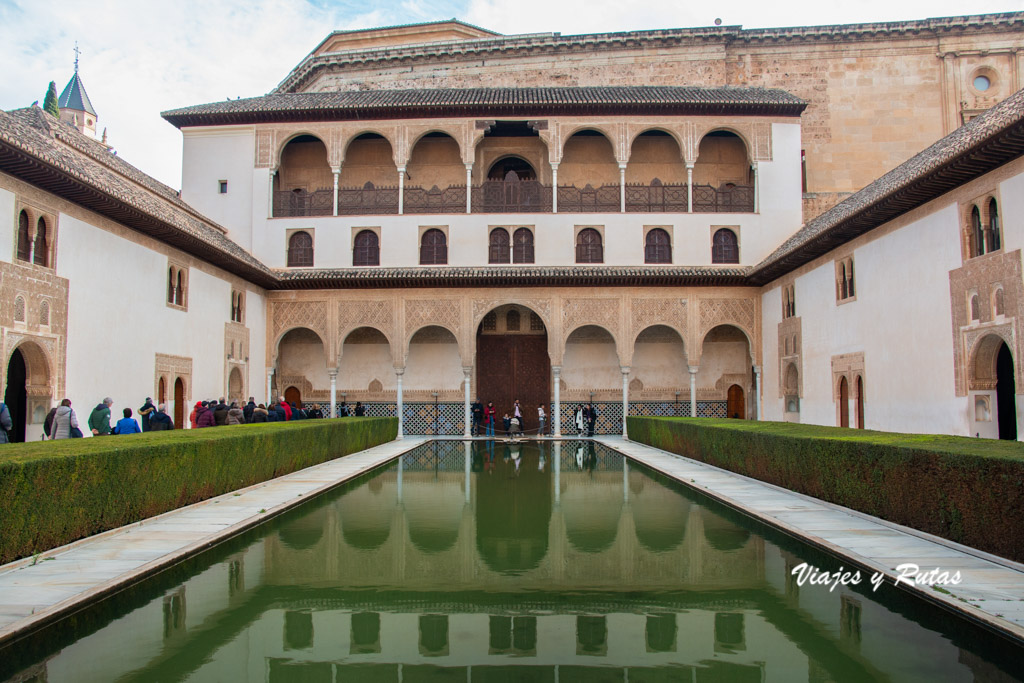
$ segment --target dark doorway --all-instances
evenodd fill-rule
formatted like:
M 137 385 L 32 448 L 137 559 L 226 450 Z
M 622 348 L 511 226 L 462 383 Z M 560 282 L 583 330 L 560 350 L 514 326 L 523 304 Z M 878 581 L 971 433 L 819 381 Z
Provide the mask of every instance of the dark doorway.
M 300 390 L 293 386 L 289 386 L 285 391 L 284 395 L 285 401 L 296 406 L 296 407 L 301 408 L 302 406 Z
M 14 426 L 9 434 L 12 442 L 24 442 L 26 433 L 27 397 L 27 390 L 26 386 L 27 372 L 25 360 L 20 350 L 16 349 L 12 354 L 7 370 L 4 401 L 8 408 Z
M 1014 362 L 1008 347 L 1004 342 L 1000 347 L 997 358 L 996 369 L 997 382 L 996 387 L 999 438 L 1007 440 L 1017 440 L 1017 428 L 1015 396 Z
M 743 388 L 734 384 L 729 387 L 727 395 L 727 414 L 729 418 L 745 419 L 745 402 Z
M 856 382 L 856 427 L 859 429 L 865 429 L 864 420 L 864 387 L 862 377 L 858 376 Z
M 840 378 L 839 393 L 839 426 L 845 428 L 849 427 L 849 387 L 846 377 Z
M 165 403 L 167 399 L 166 394 L 166 384 L 165 379 L 161 377 L 158 383 L 158 405 Z
M 544 405 L 547 420 L 550 425 L 550 362 L 547 346 L 547 332 L 538 316 L 527 309 L 507 305 L 489 313 L 481 324 L 477 336 L 477 394 L 483 403 L 493 402 L 499 420 L 495 430 L 500 435 L 502 427 L 500 420 L 506 411 L 513 416 L 513 403 L 518 397 L 522 409 L 524 434 L 535 434 L 538 427 L 538 405 Z
M 176 378 L 174 385 L 174 425 L 176 429 L 184 429 L 186 425 L 184 424 L 185 408 L 186 410 L 183 381 L 179 378 Z

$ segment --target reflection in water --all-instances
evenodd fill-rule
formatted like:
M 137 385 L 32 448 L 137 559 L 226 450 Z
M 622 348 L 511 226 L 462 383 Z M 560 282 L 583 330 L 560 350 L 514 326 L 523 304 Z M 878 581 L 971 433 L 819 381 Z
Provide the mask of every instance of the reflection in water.
M 631 682 L 696 681 L 996 680 L 1023 676 L 1020 652 L 894 591 L 795 586 L 788 570 L 804 561 L 830 571 L 843 563 L 774 532 L 759 528 L 741 516 L 594 443 L 524 444 L 437 442 L 374 472 L 76 616 L 75 625 L 60 625 L 0 653 L 0 681 L 301 681 Z

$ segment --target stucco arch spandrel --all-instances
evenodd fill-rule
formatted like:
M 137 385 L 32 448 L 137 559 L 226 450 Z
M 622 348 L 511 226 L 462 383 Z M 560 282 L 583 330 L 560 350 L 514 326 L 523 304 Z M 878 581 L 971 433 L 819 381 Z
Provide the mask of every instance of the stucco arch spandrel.
M 553 365 L 559 365 L 556 361 L 560 358 L 559 339 L 554 319 L 552 301 L 548 299 L 525 299 L 510 297 L 490 299 L 474 299 L 472 303 L 471 320 L 470 328 L 466 331 L 467 340 L 469 344 L 467 348 L 471 348 L 473 357 L 468 360 L 475 363 L 476 343 L 476 334 L 485 316 L 490 312 L 501 306 L 508 305 L 515 305 L 527 308 L 540 317 L 545 327 L 547 335 L 547 344 L 549 357 Z
M 21 352 L 26 366 L 26 388 L 29 396 L 51 395 L 56 388 L 56 378 L 55 347 L 54 340 L 30 335 L 8 334 L 6 338 L 7 349 L 4 358 L 4 387 L 6 391 L 6 371 L 16 350 Z
M 291 126 L 274 129 L 272 138 L 274 146 L 274 150 L 270 167 L 276 169 L 280 168 L 283 152 L 289 143 L 298 137 L 305 135 L 315 137 L 324 144 L 327 154 L 329 164 L 333 165 L 332 156 L 332 130 L 326 127 L 312 126 Z M 259 134 L 256 141 L 259 141 Z
M 452 299 L 406 299 L 404 303 L 404 318 L 405 326 L 400 358 L 403 368 L 408 358 L 410 342 L 415 333 L 425 327 L 435 326 L 443 328 L 452 333 L 455 338 L 461 359 L 467 359 L 467 346 L 464 338 L 461 311 L 461 301 Z
M 1010 323 L 980 330 L 973 330 L 965 335 L 965 346 L 968 350 L 967 377 L 969 390 L 991 390 L 996 387 L 997 373 L 996 364 L 999 350 L 1004 342 L 1010 351 L 1014 364 L 1014 373 L 1017 386 L 1021 386 L 1022 375 L 1015 343 L 1015 335 Z
M 722 131 L 732 133 L 738 136 L 745 145 L 748 163 L 754 161 L 753 123 L 745 123 L 720 125 L 708 125 L 705 127 L 697 128 L 695 137 L 696 141 L 695 160 L 699 152 L 700 142 L 709 134 L 713 132 Z
M 335 345 L 329 327 L 329 310 L 327 301 L 289 301 L 287 302 L 274 302 L 271 307 L 271 334 L 267 337 L 271 346 L 268 350 L 268 356 L 276 363 L 281 339 L 289 331 L 299 328 L 307 328 L 318 335 L 324 347 L 325 359 L 329 367 L 333 367 L 332 350 Z
M 644 133 L 656 131 L 668 134 L 675 140 L 679 148 L 681 161 L 687 160 L 687 124 L 671 124 L 651 122 L 631 123 L 625 124 L 627 128 L 626 135 L 626 151 L 625 155 L 628 160 L 632 153 L 633 146 L 637 138 Z
M 382 333 L 388 342 L 394 361 L 400 360 L 400 349 L 395 341 L 400 338 L 396 329 L 395 303 L 391 300 L 381 300 L 379 301 L 359 301 L 355 302 L 339 301 L 338 306 L 337 359 L 340 363 L 346 338 L 356 329 L 364 327 L 374 329 Z
M 392 158 L 396 166 L 403 166 L 408 158 L 408 150 L 404 148 L 404 130 L 400 131 L 400 125 L 378 125 L 360 121 L 339 126 L 339 136 L 340 162 L 344 164 L 344 159 L 351 144 L 358 136 L 365 134 L 377 134 L 387 140 L 392 150 Z M 403 148 L 405 153 L 403 157 L 402 153 Z
M 569 337 L 576 329 L 589 325 L 594 325 L 602 328 L 609 332 L 614 341 L 617 355 L 620 360 L 626 357 L 626 348 L 621 331 L 621 301 L 617 298 L 582 298 L 578 299 L 565 299 L 562 304 L 561 347 L 558 355 L 560 359 L 564 356 L 565 346 Z
M 759 343 L 757 319 L 758 311 L 756 301 L 752 298 L 724 298 L 720 299 L 698 299 L 699 316 L 698 333 L 695 345 L 692 350 L 692 364 L 699 364 L 705 338 L 710 331 L 720 325 L 732 325 L 744 333 L 750 347 L 751 359 L 754 364 L 759 364 L 760 347 Z
M 624 360 L 624 365 L 630 364 L 635 350 L 637 339 L 644 330 L 657 325 L 669 327 L 679 334 L 684 346 L 684 352 L 689 354 L 690 350 L 687 336 L 688 324 L 687 299 L 673 298 L 642 298 L 632 299 L 630 303 L 630 334 L 629 357 Z

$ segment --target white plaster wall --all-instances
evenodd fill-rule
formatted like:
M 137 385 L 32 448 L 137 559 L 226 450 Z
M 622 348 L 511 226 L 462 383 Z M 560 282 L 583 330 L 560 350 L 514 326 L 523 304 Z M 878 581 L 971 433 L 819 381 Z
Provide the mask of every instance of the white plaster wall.
M 230 238 L 247 250 L 252 250 L 253 191 L 252 172 L 254 164 L 255 144 L 254 131 L 251 126 L 243 127 L 218 127 L 185 128 L 183 135 L 182 199 L 210 219 L 228 229 Z M 228 193 L 219 194 L 219 180 L 228 180 Z
M 266 298 L 261 290 L 247 288 L 245 292 L 245 306 L 244 321 L 249 330 L 248 369 L 248 386 L 247 396 L 255 396 L 257 404 L 268 400 L 266 385 L 266 369 L 269 363 L 266 357 L 266 335 L 267 323 Z
M 689 381 L 686 358 L 682 341 L 673 342 L 640 343 L 636 344 L 631 364 L 630 380 L 639 379 L 647 389 L 666 388 L 688 389 Z
M 751 356 L 749 343 L 745 341 L 731 341 L 727 342 L 705 342 L 703 348 L 696 380 L 698 390 L 702 388 L 713 388 L 723 374 L 743 374 L 749 378 L 753 361 Z M 743 389 L 746 405 L 750 407 L 750 397 L 745 383 L 739 383 Z
M 768 421 L 783 421 L 784 399 L 778 397 L 778 390 L 781 380 L 779 366 L 778 325 L 781 321 L 782 293 L 781 287 L 773 287 L 763 293 L 761 305 L 762 321 L 762 372 L 761 389 L 762 419 Z M 798 300 L 797 317 L 802 313 Z
M 290 333 L 281 340 L 277 363 L 278 373 L 282 376 L 304 376 L 311 384 L 314 390 L 329 390 L 330 382 L 327 370 L 327 363 L 323 342 L 314 339 L 314 334 L 310 334 L 308 339 L 304 337 L 300 338 Z M 288 385 L 278 384 L 279 393 L 283 394 Z
M 801 422 L 835 426 L 837 409 L 833 400 L 831 358 L 837 354 L 863 352 L 865 360 L 865 426 L 870 429 L 904 432 L 970 434 L 966 399 L 954 397 L 953 345 L 948 272 L 961 265 L 957 207 L 953 204 L 927 212 L 927 206 L 907 226 L 857 242 L 853 251 L 857 300 L 838 305 L 835 298 L 834 263 L 830 256 L 795 279 L 796 308 L 802 327 L 803 396 L 801 402 Z M 777 327 L 782 312 L 778 287 L 771 288 L 763 298 L 766 417 L 779 420 Z
M 155 353 L 160 353 L 193 358 L 191 400 L 221 396 L 225 391 L 224 323 L 229 319 L 230 282 L 192 267 L 189 272 L 188 311 L 182 311 L 165 305 L 167 256 L 67 215 L 61 216 L 56 275 L 70 280 L 69 297 L 66 392 L 83 425 L 93 407 L 107 395 L 115 399 L 111 416 L 118 419 L 124 406 L 136 410 L 155 390 Z M 263 345 L 258 339 L 251 339 L 251 364 L 260 365 Z
M 610 340 L 606 343 L 566 343 L 561 375 L 567 389 L 597 390 L 622 389 L 622 376 L 614 344 Z
M 462 365 L 457 343 L 419 343 L 414 341 L 410 344 L 403 381 L 403 390 L 459 390 L 463 383 Z M 386 381 L 382 376 L 381 381 Z
M 216 155 L 234 153 L 246 161 L 251 184 L 252 242 L 239 242 L 270 267 L 285 267 L 287 239 L 290 230 L 305 229 L 314 232 L 315 268 L 351 267 L 354 227 L 379 227 L 381 231 L 381 267 L 407 267 L 419 265 L 419 238 L 422 228 L 441 225 L 448 231 L 448 266 L 478 266 L 487 264 L 489 226 L 534 227 L 536 265 L 570 265 L 575 263 L 575 226 L 603 226 L 606 265 L 644 265 L 644 225 L 670 226 L 674 265 L 711 265 L 712 226 L 738 226 L 741 264 L 755 265 L 792 234 L 802 220 L 800 164 L 800 126 L 796 124 L 773 124 L 773 162 L 759 162 L 760 212 L 733 214 L 652 214 L 630 213 L 575 214 L 464 214 L 269 218 L 269 171 L 252 167 L 253 143 L 232 142 L 239 147 L 228 149 L 228 143 L 206 130 L 201 137 L 186 131 L 186 163 L 202 169 L 194 189 L 191 180 L 186 193 L 216 191 L 217 174 L 203 166 L 208 163 L 216 167 Z M 232 189 L 229 194 L 232 207 L 236 199 Z M 239 134 L 229 140 L 243 140 Z M 208 212 L 216 220 L 220 214 Z
M 396 389 L 397 383 L 392 356 L 389 345 L 385 343 L 379 344 L 344 344 L 343 348 L 337 381 L 338 391 L 349 390 L 365 391 L 374 378 L 381 382 L 382 389 L 386 391 Z
M 10 218 L 0 221 L 0 260 L 9 263 L 13 261 L 17 249 L 16 240 L 16 235 L 18 224 L 18 217 L 16 213 L 16 203 L 14 193 L 0 188 L 0 216 Z

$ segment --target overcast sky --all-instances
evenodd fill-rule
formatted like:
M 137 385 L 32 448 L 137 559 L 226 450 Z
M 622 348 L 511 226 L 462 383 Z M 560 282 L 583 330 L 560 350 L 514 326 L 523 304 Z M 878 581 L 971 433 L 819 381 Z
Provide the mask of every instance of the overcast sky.
M 109 138 L 121 157 L 175 189 L 181 186 L 181 133 L 158 116 L 164 110 L 230 98 L 257 96 L 271 91 L 330 31 L 456 18 L 504 34 L 539 32 L 579 33 L 704 26 L 721 17 L 724 24 L 751 28 L 906 20 L 932 17 L 1024 10 L 1024 0 L 979 0 L 955 2 L 948 0 L 844 0 L 774 3 L 749 0 L 703 4 L 671 0 L 650 0 L 641 4 L 612 0 L 395 0 L 368 3 L 351 0 L 183 0 L 156 3 L 150 0 L 0 0 L 0 108 L 10 110 L 43 100 L 49 80 L 55 81 L 59 93 L 73 74 L 75 40 L 81 50 L 80 75 L 98 115 L 99 128 L 108 128 Z

